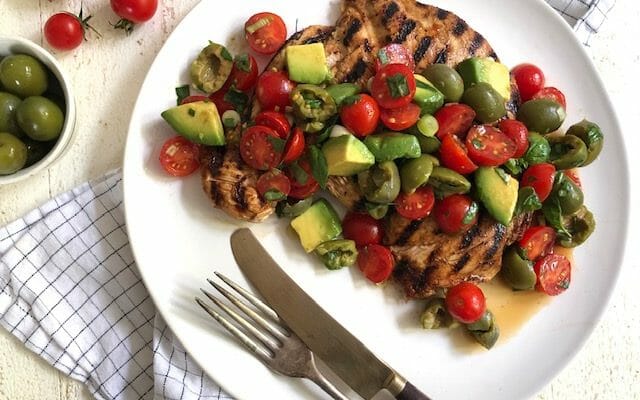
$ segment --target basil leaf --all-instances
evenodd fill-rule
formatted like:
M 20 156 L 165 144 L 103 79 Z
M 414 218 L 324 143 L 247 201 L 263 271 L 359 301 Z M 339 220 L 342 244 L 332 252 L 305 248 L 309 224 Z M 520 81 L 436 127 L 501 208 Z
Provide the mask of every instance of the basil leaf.
M 545 219 L 556 231 L 558 240 L 566 240 L 570 241 L 572 238 L 572 234 L 565 228 L 562 216 L 562 211 L 560 206 L 557 201 L 545 201 L 542 209 Z
M 526 161 L 521 158 L 516 159 L 512 158 L 506 161 L 503 166 L 511 175 L 516 176 L 520 175 L 528 166 Z
M 381 64 L 384 65 L 389 63 L 389 59 L 386 51 L 384 50 L 386 49 L 380 49 L 377 54 L 377 57 Z
M 223 46 L 221 50 L 221 54 L 224 59 L 228 61 L 233 61 L 233 58 L 229 51 Z
M 386 78 L 387 87 L 388 87 L 390 95 L 394 98 L 398 98 L 406 96 L 410 93 L 406 77 L 402 74 L 398 73 L 398 74 L 393 75 Z
M 290 167 L 293 177 L 295 180 L 297 182 L 301 185 L 305 185 L 307 182 L 309 177 L 306 171 L 299 166 L 298 162 L 294 162 L 296 163 L 291 164 Z
M 539 199 L 535 191 L 532 187 L 527 186 L 520 188 L 518 193 L 518 197 L 515 210 L 515 216 L 526 212 L 530 212 L 538 210 L 542 208 L 542 204 Z
M 224 100 L 234 105 L 236 111 L 241 114 L 243 113 L 247 106 L 249 101 L 249 97 L 244 93 L 238 90 L 233 87 L 232 86 L 224 96 Z
M 321 188 L 325 188 L 328 178 L 328 168 L 326 160 L 321 150 L 315 145 L 311 145 L 308 149 L 309 150 L 310 162 L 313 176 L 319 184 Z
M 189 85 L 184 85 L 175 88 L 175 92 L 177 96 L 177 105 L 180 105 L 184 99 L 190 96 L 190 90 Z
M 274 151 L 277 153 L 283 153 L 286 142 L 285 140 L 278 137 L 270 136 L 271 135 L 267 136 L 267 139 L 272 146 Z
M 249 57 L 247 53 L 244 53 L 236 57 L 235 62 L 236 67 L 240 70 L 244 72 L 250 72 L 251 68 L 251 65 Z
M 357 94 L 345 98 L 341 103 L 341 106 L 347 106 L 352 105 L 358 102 L 360 98 L 360 96 L 361 95 Z

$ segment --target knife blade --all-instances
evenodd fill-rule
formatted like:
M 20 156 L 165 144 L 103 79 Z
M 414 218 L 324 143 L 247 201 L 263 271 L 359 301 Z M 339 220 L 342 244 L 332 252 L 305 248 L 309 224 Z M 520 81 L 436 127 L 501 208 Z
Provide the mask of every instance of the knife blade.
M 233 255 L 239 267 L 249 281 L 294 333 L 346 383 L 363 398 L 370 399 L 382 389 L 386 389 L 398 400 L 430 400 L 427 396 L 377 357 L 361 342 L 325 311 L 285 273 L 263 247 L 248 228 L 240 228 L 233 233 L 230 240 Z

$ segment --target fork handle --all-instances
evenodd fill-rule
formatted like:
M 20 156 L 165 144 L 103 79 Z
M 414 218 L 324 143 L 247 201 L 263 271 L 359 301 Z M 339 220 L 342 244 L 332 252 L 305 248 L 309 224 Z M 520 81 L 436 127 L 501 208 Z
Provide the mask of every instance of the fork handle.
M 399 393 L 394 397 L 398 400 L 430 400 L 430 398 L 409 382 L 407 381 L 405 385 Z
M 308 365 L 307 378 L 315 383 L 334 399 L 337 400 L 349 400 L 349 398 L 345 396 L 328 380 L 323 376 L 317 368 L 315 361 L 312 357 L 310 364 Z

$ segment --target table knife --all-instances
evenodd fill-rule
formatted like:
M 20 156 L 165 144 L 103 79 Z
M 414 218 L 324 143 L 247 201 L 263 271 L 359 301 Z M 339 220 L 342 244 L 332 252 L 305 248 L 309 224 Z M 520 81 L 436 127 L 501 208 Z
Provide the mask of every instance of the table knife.
M 231 236 L 231 246 L 234 257 L 241 270 L 248 280 L 293 332 L 338 376 L 357 393 L 365 399 L 370 399 L 381 390 L 386 389 L 398 400 L 430 400 L 427 396 L 377 357 L 362 343 L 327 313 L 285 273 L 267 252 L 249 229 L 243 228 L 235 231 Z

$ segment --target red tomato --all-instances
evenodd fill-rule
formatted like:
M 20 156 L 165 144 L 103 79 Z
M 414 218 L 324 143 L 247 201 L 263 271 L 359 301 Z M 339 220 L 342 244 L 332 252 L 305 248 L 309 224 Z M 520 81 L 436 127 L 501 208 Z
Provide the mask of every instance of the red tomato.
M 258 66 L 254 57 L 249 54 L 243 54 L 235 58 L 233 68 L 229 79 L 236 89 L 242 91 L 248 91 L 256 84 L 258 75 Z
M 381 109 L 380 118 L 383 124 L 388 128 L 395 131 L 402 131 L 414 125 L 420 117 L 421 110 L 419 106 L 414 103 L 410 103 L 402 107 L 391 109 Z
M 274 146 L 275 141 L 281 141 L 276 132 L 272 129 L 268 127 L 259 125 L 253 125 L 245 130 L 240 141 L 240 154 L 245 163 L 255 169 L 262 170 L 268 170 L 274 168 L 281 162 L 282 153 L 276 150 L 277 146 Z
M 350 239 L 355 241 L 357 246 L 365 246 L 371 244 L 380 244 L 384 234 L 382 222 L 372 217 L 368 214 L 354 212 L 350 212 L 345 215 L 342 223 L 343 229 L 343 234 L 346 239 Z
M 289 179 L 283 172 L 277 169 L 273 169 L 262 174 L 257 180 L 256 187 L 262 198 L 268 201 L 277 201 L 286 198 L 290 192 L 291 186 Z
M 290 124 L 285 115 L 279 112 L 273 111 L 263 111 L 258 114 L 254 119 L 255 125 L 261 125 L 269 127 L 275 131 L 281 139 L 288 139 L 291 128 Z
M 372 97 L 366 94 L 360 94 L 355 96 L 343 105 L 340 110 L 340 117 L 345 127 L 355 135 L 361 138 L 370 134 L 376 129 L 380 115 L 380 110 L 378 105 Z
M 197 170 L 200 166 L 199 157 L 199 146 L 192 142 L 181 136 L 176 136 L 166 140 L 160 151 L 159 160 L 162 166 L 167 173 L 174 176 L 181 177 L 189 175 Z
M 582 189 L 582 185 L 581 180 L 579 176 L 579 173 L 578 168 L 571 168 L 573 169 L 564 170 L 564 174 L 569 178 L 581 189 Z
M 315 193 L 319 189 L 319 185 L 313 176 L 310 164 L 305 158 L 301 158 L 295 163 L 289 166 L 287 170 L 287 176 L 289 177 L 291 184 L 291 190 L 288 196 L 297 199 L 303 199 L 308 197 Z M 296 179 L 296 174 L 294 170 L 296 166 L 300 167 L 304 172 L 304 178 L 301 182 Z
M 516 150 L 513 156 L 515 158 L 519 158 L 523 156 L 528 149 L 529 144 L 528 141 L 528 130 L 525 125 L 521 122 L 516 120 L 508 119 L 504 119 L 499 122 L 498 126 L 501 131 L 514 142 L 516 146 Z
M 375 72 L 379 71 L 384 65 L 391 64 L 402 64 L 407 66 L 411 71 L 415 70 L 415 64 L 413 56 L 406 47 L 401 44 L 391 43 L 377 51 L 377 57 L 374 64 Z
M 401 107 L 410 103 L 414 96 L 416 89 L 416 84 L 413 72 L 410 68 L 402 64 L 387 64 L 380 69 L 374 77 L 371 86 L 371 95 L 382 108 L 391 109 Z
M 376 244 L 370 244 L 359 250 L 357 258 L 357 264 L 359 268 L 363 273 L 365 277 L 374 283 L 380 283 L 389 278 L 394 266 L 394 261 L 392 253 L 387 247 Z
M 235 110 L 235 105 L 225 100 L 225 96 L 229 87 L 223 87 L 223 88 L 209 95 L 209 99 L 215 104 L 219 114 L 222 115 L 226 111 L 231 110 Z
M 489 125 L 476 125 L 471 128 L 468 133 L 466 139 L 466 145 L 469 156 L 474 163 L 480 166 L 499 166 L 514 156 L 516 149 L 516 145 L 512 140 L 499 130 Z
M 450 103 L 439 109 L 434 115 L 438 123 L 439 128 L 436 134 L 439 140 L 448 135 L 455 135 L 461 138 L 463 138 L 472 125 L 476 115 L 475 111 L 470 107 L 464 104 L 454 103 Z
M 275 14 L 267 12 L 261 12 L 250 17 L 246 22 L 244 26 L 246 40 L 252 49 L 257 52 L 263 54 L 271 54 L 278 50 L 285 42 L 287 34 L 286 26 L 281 17 Z
M 258 79 L 256 90 L 256 95 L 263 110 L 284 110 L 285 107 L 290 105 L 290 95 L 295 86 L 294 82 L 290 81 L 286 73 L 278 71 L 265 71 Z
M 298 159 L 303 154 L 305 147 L 305 138 L 303 132 L 299 127 L 295 127 L 292 133 L 286 143 L 284 149 L 282 161 L 283 163 L 288 164 Z
M 429 215 L 434 205 L 435 199 L 434 193 L 431 186 L 421 186 L 414 193 L 408 194 L 401 192 L 396 199 L 395 202 L 396 211 L 402 216 L 408 219 L 414 220 L 423 218 Z
M 76 48 L 82 43 L 84 36 L 84 23 L 76 16 L 70 13 L 63 12 L 52 15 L 47 21 L 44 27 L 44 36 L 51 47 L 60 50 L 70 50 Z
M 478 167 L 469 157 L 465 146 L 457 136 L 453 135 L 447 135 L 442 138 L 441 146 L 439 150 L 440 160 L 444 166 L 453 170 L 461 174 L 468 174 L 476 170 Z
M 186 97 L 181 101 L 180 105 L 184 104 L 201 101 L 208 100 L 210 100 L 210 98 L 206 96 L 200 95 L 191 95 Z
M 533 95 L 532 99 L 548 99 L 556 102 L 561 105 L 566 110 L 566 99 L 563 93 L 558 89 L 554 87 L 545 87 Z
M 153 17 L 157 9 L 158 1 L 156 0 L 110 0 L 111 7 L 118 16 L 133 23 L 139 23 L 147 21 Z
M 455 233 L 466 230 L 477 222 L 479 208 L 477 203 L 472 200 L 469 196 L 460 194 L 454 194 L 446 197 L 436 203 L 433 212 L 433 216 L 440 229 L 447 233 Z
M 534 266 L 534 270 L 537 276 L 536 289 L 549 295 L 557 295 L 563 292 L 569 287 L 571 279 L 571 263 L 565 256 L 558 254 L 548 254 L 536 262 Z
M 530 186 L 534 189 L 540 201 L 543 202 L 548 197 L 551 192 L 554 182 L 556 169 L 555 166 L 549 163 L 543 163 L 537 164 L 531 166 L 525 170 L 521 178 L 520 187 Z
M 512 69 L 511 72 L 515 80 L 520 93 L 521 99 L 524 101 L 531 99 L 534 94 L 544 87 L 545 81 L 545 77 L 541 69 L 532 64 L 525 63 L 517 66 Z
M 539 258 L 553 252 L 553 248 L 556 237 L 556 233 L 554 229 L 548 226 L 533 226 L 526 230 L 522 238 L 518 243 L 524 254 L 529 260 L 535 261 Z
M 462 282 L 453 287 L 448 290 L 445 300 L 446 307 L 452 317 L 461 322 L 467 324 L 472 323 L 480 319 L 486 310 L 486 299 L 481 289 L 475 284 L 468 282 Z

